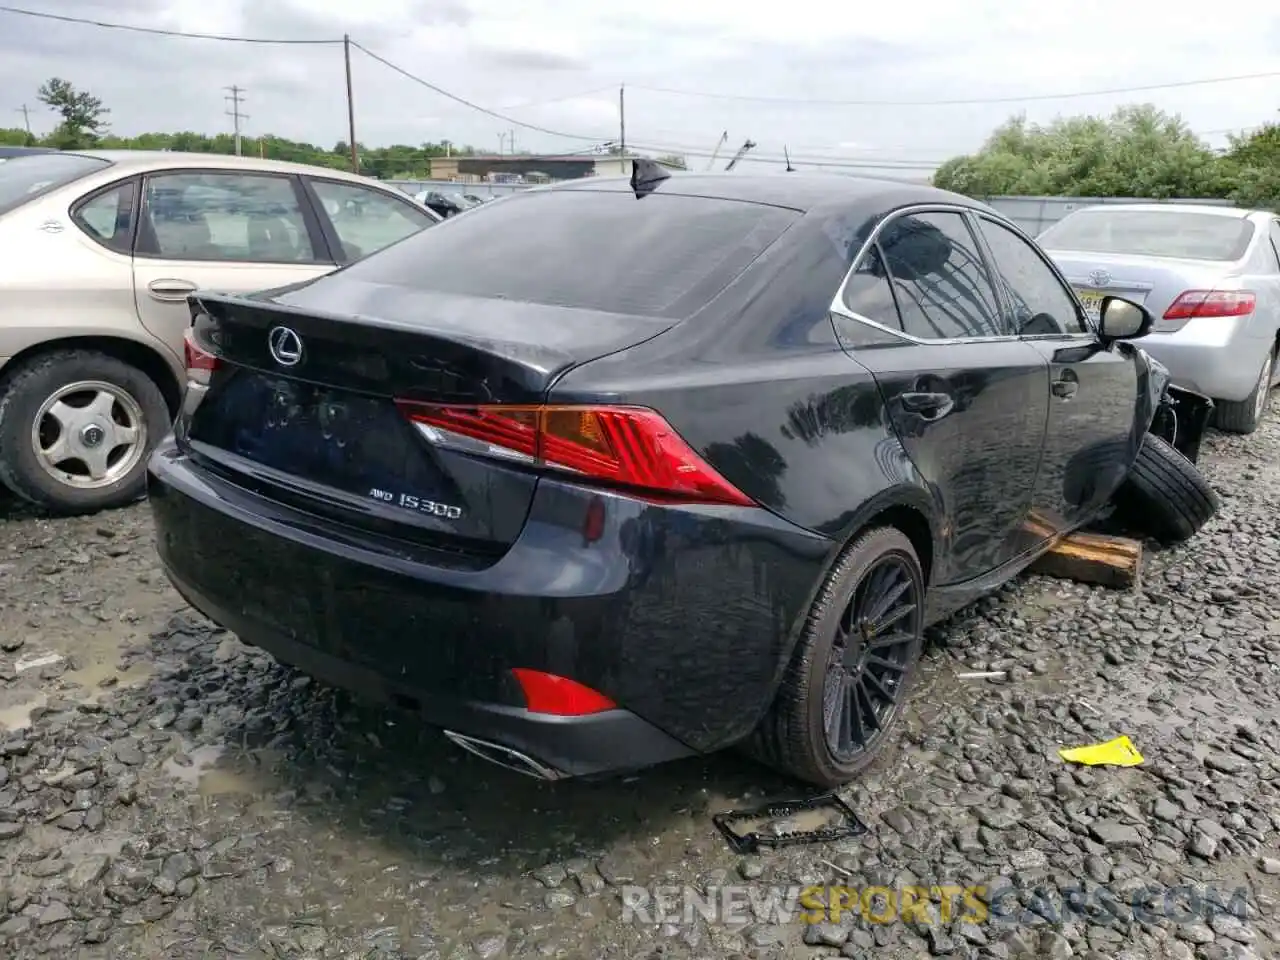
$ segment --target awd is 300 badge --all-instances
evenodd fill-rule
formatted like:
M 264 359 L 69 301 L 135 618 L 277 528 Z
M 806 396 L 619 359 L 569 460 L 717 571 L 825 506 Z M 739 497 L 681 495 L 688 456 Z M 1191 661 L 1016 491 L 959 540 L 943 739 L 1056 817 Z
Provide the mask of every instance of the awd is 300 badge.
M 461 507 L 443 503 L 416 496 L 373 488 L 368 495 L 373 499 L 427 515 L 453 520 L 460 519 L 463 513 Z

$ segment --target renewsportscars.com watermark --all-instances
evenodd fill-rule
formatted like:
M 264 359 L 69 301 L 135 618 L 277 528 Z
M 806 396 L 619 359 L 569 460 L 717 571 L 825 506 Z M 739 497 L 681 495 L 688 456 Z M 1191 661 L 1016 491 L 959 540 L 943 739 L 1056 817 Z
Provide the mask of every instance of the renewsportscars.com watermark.
M 839 923 L 857 918 L 872 924 L 958 922 L 978 925 L 992 923 L 1016 925 L 1063 921 L 1086 914 L 1094 925 L 1130 916 L 1141 922 L 1162 918 L 1181 925 L 1205 920 L 1226 913 L 1243 922 L 1249 915 L 1248 889 L 1243 887 L 1228 891 L 1209 886 L 1142 887 L 1123 894 L 1106 887 L 1020 890 L 1012 886 L 999 888 L 981 885 L 888 886 L 809 886 L 731 885 L 706 887 L 629 885 L 620 888 L 623 923 L 690 925 L 697 922 L 733 925 L 752 923 Z

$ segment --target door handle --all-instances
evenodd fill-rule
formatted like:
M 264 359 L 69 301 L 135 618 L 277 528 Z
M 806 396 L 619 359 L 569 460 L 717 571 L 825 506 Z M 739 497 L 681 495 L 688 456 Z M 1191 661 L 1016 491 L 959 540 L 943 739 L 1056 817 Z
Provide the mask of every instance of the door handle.
M 904 410 L 917 415 L 928 421 L 938 420 L 950 413 L 955 405 L 954 399 L 948 394 L 933 392 L 908 392 L 900 395 L 900 401 Z
M 1070 399 L 1076 394 L 1079 385 L 1077 379 L 1065 377 L 1054 381 L 1051 385 L 1051 389 L 1054 395 L 1063 399 Z
M 151 296 L 156 300 L 165 301 L 183 301 L 190 294 L 199 289 L 196 284 L 180 279 L 156 279 L 147 284 Z

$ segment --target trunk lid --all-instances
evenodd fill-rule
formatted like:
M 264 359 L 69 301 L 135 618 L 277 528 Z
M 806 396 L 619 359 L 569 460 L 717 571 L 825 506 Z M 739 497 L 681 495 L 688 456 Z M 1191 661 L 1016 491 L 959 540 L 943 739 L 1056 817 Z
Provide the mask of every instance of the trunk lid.
M 1236 263 L 1081 252 L 1056 251 L 1050 248 L 1046 250 L 1075 290 L 1096 324 L 1101 298 L 1106 295 L 1123 297 L 1143 305 L 1156 318 L 1152 333 L 1172 333 L 1182 328 L 1188 321 L 1184 319 L 1166 320 L 1162 317 L 1179 295 L 1188 290 L 1235 289 Z
M 671 328 L 673 321 L 349 282 L 312 284 L 250 297 L 202 296 L 193 299 L 195 345 L 219 358 L 205 395 L 179 426 L 179 440 L 211 471 L 273 499 L 381 537 L 447 550 L 480 561 L 497 559 L 521 532 L 537 482 L 536 475 L 521 467 L 468 456 L 433 445 L 396 406 L 395 400 L 462 403 L 538 403 L 560 374 L 578 364 L 633 345 Z

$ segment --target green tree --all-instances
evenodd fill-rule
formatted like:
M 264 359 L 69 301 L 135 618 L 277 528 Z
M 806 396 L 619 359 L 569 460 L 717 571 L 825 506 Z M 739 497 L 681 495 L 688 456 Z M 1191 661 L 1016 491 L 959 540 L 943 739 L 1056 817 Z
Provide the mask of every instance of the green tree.
M 38 99 L 62 117 L 61 122 L 49 139 L 50 145 L 65 149 L 81 149 L 97 145 L 105 129 L 108 109 L 104 107 L 101 100 L 85 91 L 78 91 L 67 81 L 58 77 L 52 77 L 39 88 Z
M 1149 104 L 1122 107 L 1107 117 L 1087 116 L 1060 118 L 1047 125 L 1030 124 L 1024 116 L 1015 116 L 994 131 L 976 154 L 949 159 L 935 172 L 934 185 L 971 196 L 1014 195 L 1098 196 L 1209 198 L 1227 196 L 1233 187 L 1229 168 L 1186 125 L 1179 116 L 1167 114 Z
M 1234 136 L 1230 138 L 1231 147 L 1222 161 L 1230 176 L 1232 187 L 1229 195 L 1234 204 L 1245 207 L 1257 207 L 1280 211 L 1280 124 L 1267 124 L 1247 136 Z

